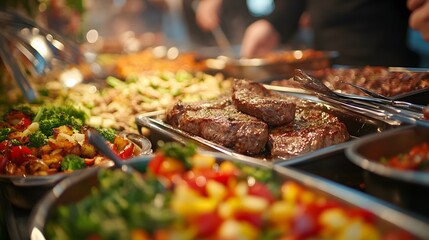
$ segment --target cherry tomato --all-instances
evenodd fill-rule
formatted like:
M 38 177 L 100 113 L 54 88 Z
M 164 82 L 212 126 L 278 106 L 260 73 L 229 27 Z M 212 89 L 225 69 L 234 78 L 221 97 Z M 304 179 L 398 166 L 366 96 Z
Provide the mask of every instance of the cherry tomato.
M 12 146 L 10 151 L 9 154 L 9 159 L 19 164 L 21 164 L 28 160 L 27 156 L 32 154 L 32 152 L 28 147 L 22 146 Z

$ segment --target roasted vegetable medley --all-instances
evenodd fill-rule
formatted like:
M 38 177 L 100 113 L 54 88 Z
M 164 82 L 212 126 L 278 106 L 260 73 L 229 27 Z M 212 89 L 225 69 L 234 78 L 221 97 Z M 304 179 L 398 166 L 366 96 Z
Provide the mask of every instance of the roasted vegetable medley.
M 47 175 L 60 172 L 68 172 L 84 168 L 90 166 L 102 164 L 109 160 L 100 154 L 96 150 L 93 146 L 88 143 L 87 136 L 87 131 L 90 127 L 85 125 L 87 116 L 84 112 L 71 106 L 64 106 L 58 107 L 46 106 L 38 108 L 34 110 L 26 105 L 12 106 L 4 115 L 0 124 L 0 174 L 25 176 L 34 175 Z M 100 133 L 108 140 L 110 145 L 123 159 L 127 159 L 139 152 L 135 144 L 116 134 L 116 130 L 105 128 L 103 129 L 99 128 Z
M 411 170 L 424 171 L 429 172 L 429 143 L 424 142 L 420 144 L 417 144 L 411 148 L 408 152 L 401 153 L 391 157 L 384 157 L 379 161 L 383 164 L 397 169 L 406 170 Z
M 227 160 L 219 161 L 212 156 L 196 153 L 192 146 L 182 147 L 172 142 L 160 147 L 147 165 L 147 171 L 143 179 L 137 175 L 129 175 L 121 171 L 104 169 L 98 172 L 99 186 L 92 189 L 90 194 L 79 202 L 68 205 L 63 205 L 53 211 L 53 216 L 48 222 L 45 230 L 49 239 L 309 239 L 381 239 L 398 234 L 404 239 L 412 239 L 409 234 L 400 230 L 385 232 L 377 228 L 377 218 L 366 210 L 345 205 L 324 195 L 313 191 L 291 180 L 281 180 L 269 169 L 240 164 Z

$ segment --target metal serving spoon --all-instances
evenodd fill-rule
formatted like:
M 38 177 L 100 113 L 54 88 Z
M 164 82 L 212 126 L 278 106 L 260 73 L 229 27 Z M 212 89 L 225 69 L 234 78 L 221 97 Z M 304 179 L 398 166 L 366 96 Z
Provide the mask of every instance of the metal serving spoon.
M 123 172 L 127 174 L 135 174 L 143 179 L 145 178 L 143 174 L 135 169 L 130 165 L 124 164 L 123 160 L 118 157 L 116 153 L 112 151 L 112 150 L 106 143 L 106 141 L 98 131 L 94 129 L 88 129 L 88 137 L 89 143 L 95 146 L 100 153 L 109 158 L 114 162 L 114 167 L 119 169 Z M 163 191 L 171 187 L 171 182 L 167 180 L 160 176 L 157 176 L 158 183 L 160 184 L 160 190 Z

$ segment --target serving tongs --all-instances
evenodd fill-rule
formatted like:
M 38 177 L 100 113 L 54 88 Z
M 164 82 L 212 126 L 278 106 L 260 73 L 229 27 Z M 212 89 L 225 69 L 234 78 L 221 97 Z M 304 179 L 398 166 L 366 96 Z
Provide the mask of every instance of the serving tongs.
M 429 127 L 429 121 L 423 120 L 423 112 L 424 106 L 419 105 L 403 101 L 392 100 L 380 95 L 373 93 L 368 90 L 353 84 L 349 84 L 373 96 L 362 96 L 338 93 L 330 89 L 319 80 L 308 75 L 303 71 L 297 68 L 294 73 L 295 73 L 293 80 L 297 82 L 305 89 L 314 93 L 323 100 L 333 101 L 348 104 L 348 107 L 354 107 L 356 111 L 371 113 L 386 119 L 395 120 L 406 123 L 419 125 Z
M 16 12 L 4 11 L 0 11 L 0 23 L 2 27 L 2 31 L 0 31 L 0 56 L 11 75 L 17 83 L 21 90 L 24 96 L 30 103 L 37 99 L 37 93 L 31 83 L 29 73 L 33 73 L 37 76 L 43 75 L 50 71 L 56 66 L 60 64 L 77 64 L 83 61 L 83 57 L 81 54 L 78 46 L 58 33 L 44 28 L 37 23 L 33 19 Z M 16 49 L 30 61 L 30 68 L 18 58 L 12 56 Z

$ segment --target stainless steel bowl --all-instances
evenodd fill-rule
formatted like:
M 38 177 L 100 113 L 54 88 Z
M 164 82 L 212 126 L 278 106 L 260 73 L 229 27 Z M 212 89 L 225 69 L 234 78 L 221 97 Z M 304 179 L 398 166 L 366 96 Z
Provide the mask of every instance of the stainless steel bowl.
M 269 162 L 255 161 L 237 159 L 231 156 L 220 153 L 203 151 L 202 153 L 214 156 L 219 162 L 226 159 L 246 165 L 261 168 L 271 168 L 280 180 L 291 180 L 307 188 L 316 193 L 338 201 L 346 206 L 354 206 L 366 209 L 374 214 L 377 218 L 376 223 L 380 230 L 388 232 L 400 229 L 405 230 L 419 238 L 425 238 L 429 224 L 421 219 L 399 209 L 393 207 L 359 192 L 348 189 L 332 182 L 297 171 L 273 165 Z M 29 224 L 29 229 L 30 239 L 38 240 L 45 239 L 45 225 L 51 216 L 53 210 L 60 205 L 75 203 L 91 192 L 91 188 L 97 186 L 98 182 L 96 172 L 89 172 L 66 179 L 54 187 L 34 209 L 31 214 Z M 139 171 L 145 171 L 147 164 L 152 156 L 145 156 L 137 159 L 126 162 Z
M 25 177 L 0 174 L 0 182 L 1 190 L 5 198 L 15 206 L 25 209 L 30 209 L 49 191 L 60 181 L 68 177 L 81 174 L 87 171 L 98 168 L 99 167 L 89 168 L 75 171 L 70 173 L 58 173 L 46 176 L 29 176 Z M 146 137 L 132 133 L 119 133 L 124 137 L 134 143 L 136 146 L 134 155 L 136 156 L 152 154 L 152 144 Z M 101 167 L 108 167 L 114 164 L 108 164 Z
M 338 53 L 333 51 L 318 51 L 308 49 L 310 50 L 290 50 L 276 51 L 271 53 L 265 57 L 261 58 L 244 58 L 234 59 L 223 56 L 206 60 L 206 65 L 209 69 L 223 71 L 227 76 L 238 78 L 243 78 L 255 81 L 265 81 L 268 79 L 288 78 L 293 76 L 293 71 L 298 68 L 305 70 L 316 70 L 326 68 L 332 66 L 332 60 L 338 56 Z
M 408 171 L 395 169 L 381 164 L 379 160 L 384 157 L 391 157 L 408 151 L 415 145 L 425 142 L 429 142 L 429 128 L 425 128 L 416 126 L 407 126 L 367 136 L 353 142 L 346 150 L 346 156 L 354 163 L 364 169 L 364 179 L 367 191 L 376 196 L 394 203 L 400 206 L 417 211 L 425 215 L 429 215 L 429 179 L 429 173 L 417 171 Z

